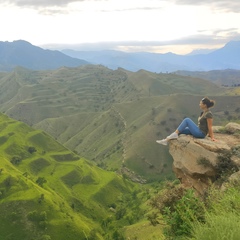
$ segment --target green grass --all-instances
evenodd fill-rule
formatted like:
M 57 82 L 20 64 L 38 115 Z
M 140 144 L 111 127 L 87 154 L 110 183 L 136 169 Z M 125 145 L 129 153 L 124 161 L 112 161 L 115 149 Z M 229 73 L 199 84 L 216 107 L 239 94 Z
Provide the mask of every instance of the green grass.
M 37 174 L 45 168 L 49 166 L 51 164 L 48 162 L 49 161 L 43 158 L 38 158 L 38 159 L 31 161 L 31 163 L 29 165 L 32 173 L 33 172 L 35 174 Z
M 210 192 L 207 207 L 205 218 L 206 218 L 204 223 L 197 222 L 193 223 L 192 239 L 197 240 L 204 239 L 209 240 L 214 239 L 218 239 L 222 240 L 227 239 L 232 240 L 236 240 L 240 238 L 240 221 L 239 219 L 240 199 L 239 180 L 234 183 L 228 183 L 226 190 L 221 192 L 215 189 Z
M 163 233 L 163 227 L 159 225 L 155 226 L 152 226 L 149 221 L 143 221 L 136 224 L 134 224 L 125 228 L 124 229 L 124 235 L 127 236 L 125 237 L 130 239 L 147 240 L 162 240 L 166 239 Z
M 213 110 L 215 126 L 230 121 L 239 121 L 239 92 L 237 88 L 223 88 L 199 78 L 183 77 L 176 74 L 156 74 L 142 70 L 134 73 L 120 69 L 113 71 L 101 66 L 88 66 L 76 68 L 63 68 L 52 71 L 33 71 L 18 69 L 11 73 L 0 75 L 0 110 L 8 115 L 23 122 L 17 122 L 0 113 L 0 212 L 0 222 L 5 223 L 0 226 L 1 237 L 5 239 L 43 239 L 44 234 L 52 237 L 50 239 L 114 239 L 114 234 L 125 234 L 126 237 L 142 239 L 162 239 L 162 226 L 153 227 L 146 219 L 149 208 L 146 203 L 149 198 L 148 187 L 136 185 L 113 172 L 124 165 L 151 182 L 157 182 L 172 178 L 172 160 L 166 147 L 156 144 L 156 140 L 165 137 L 175 129 L 184 117 L 188 116 L 196 122 L 200 111 L 198 105 L 201 98 L 208 95 L 217 102 Z M 228 225 L 220 215 L 218 220 L 214 214 L 210 216 L 208 225 L 198 227 L 201 231 L 205 231 L 204 227 L 209 226 L 215 227 L 213 222 Z M 32 221 L 28 216 L 42 217 L 46 214 L 47 218 L 42 221 Z M 36 182 L 39 178 L 47 181 L 41 187 Z M 106 171 L 95 166 L 95 163 L 104 168 L 112 171 Z M 226 215 L 234 221 L 236 216 Z M 29 147 L 34 148 L 35 152 L 29 152 Z M 42 129 L 47 133 L 35 129 Z M 226 201 L 224 206 L 228 206 Z
M 217 239 L 222 240 L 226 239 L 231 240 L 236 240 L 240 238 L 240 227 L 239 229 L 240 224 L 239 215 L 235 213 L 229 212 L 223 212 L 225 213 L 213 214 L 207 214 L 206 217 L 206 223 L 204 224 L 196 224 L 194 227 L 194 236 L 196 236 L 190 239 L 199 240 L 204 239 L 208 240 Z
M 32 71 L 19 68 L 8 74 L 3 74 L 0 80 L 0 110 L 5 112 L 9 116 L 22 121 L 38 129 L 42 129 L 66 147 L 84 157 L 94 161 L 100 166 L 108 170 L 115 170 L 121 168 L 123 162 L 127 163 L 131 170 L 143 175 L 147 180 L 160 179 L 171 174 L 171 168 L 168 163 L 172 160 L 165 149 L 156 144 L 156 140 L 164 137 L 174 130 L 185 116 L 191 117 L 196 123 L 200 110 L 197 105 L 202 97 L 208 95 L 216 100 L 216 106 L 213 111 L 214 115 L 214 124 L 219 125 L 230 120 L 236 120 L 240 117 L 238 112 L 239 96 L 237 92 L 229 93 L 230 89 L 220 87 L 207 80 L 174 74 L 158 74 L 142 70 L 135 73 L 121 69 L 113 71 L 102 66 L 89 65 L 76 68 L 65 68 L 49 71 Z M 37 132 L 29 136 L 30 141 L 39 147 L 37 151 L 51 151 L 58 148 L 60 153 L 65 150 L 54 140 L 49 144 L 44 141 L 45 137 Z M 0 142 L 4 143 L 9 136 L 3 134 Z M 10 153 L 16 146 L 14 145 L 7 146 Z M 224 109 L 228 109 L 228 115 L 225 114 Z M 19 154 L 24 154 L 18 149 Z M 141 159 L 146 159 L 145 164 Z
M 57 142 L 51 137 L 41 131 L 33 129 L 25 124 L 13 120 L 0 113 L 0 128 L 2 129 L 0 136 L 4 140 L 0 146 L 0 209 L 2 213 L 0 217 L 0 221 L 4 223 L 0 225 L 1 236 L 5 239 L 16 239 L 20 236 L 23 239 L 42 239 L 43 235 L 47 235 L 54 239 L 84 239 L 91 236 L 95 239 L 102 239 L 105 234 L 101 226 L 102 219 L 112 215 L 109 211 L 109 205 L 113 204 L 117 204 L 119 198 L 124 194 L 129 194 L 135 185 L 125 180 L 115 173 L 102 170 L 69 150 Z M 33 214 L 39 220 L 45 213 L 46 219 L 41 221 L 28 219 Z M 40 187 L 37 183 L 38 178 L 42 178 L 47 181 Z M 20 161 L 11 163 L 12 158 L 17 156 Z M 33 148 L 37 151 L 30 153 L 29 151 L 29 147 Z M 111 235 L 111 229 L 107 232 Z
M 239 77 L 240 71 L 238 70 L 232 69 L 229 69 L 225 70 L 215 70 L 204 72 L 199 71 L 195 72 L 187 71 L 177 71 L 176 74 L 179 74 L 185 76 L 190 76 L 208 80 L 219 85 L 223 85 L 231 87 L 231 86 L 238 85 L 239 83 Z

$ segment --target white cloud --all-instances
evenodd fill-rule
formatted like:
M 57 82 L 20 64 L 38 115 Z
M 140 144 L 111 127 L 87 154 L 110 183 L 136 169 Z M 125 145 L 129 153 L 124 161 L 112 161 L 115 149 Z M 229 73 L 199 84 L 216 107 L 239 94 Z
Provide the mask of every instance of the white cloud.
M 176 4 L 200 6 L 208 6 L 208 7 L 213 9 L 218 10 L 229 12 L 234 12 L 238 13 L 240 10 L 240 1 L 238 0 L 211 0 L 213 1 L 205 0 L 198 1 L 194 0 L 173 0 Z
M 112 48 L 133 51 L 133 50 L 144 51 L 144 49 L 154 51 L 165 51 L 185 52 L 190 51 L 194 48 L 213 48 L 226 43 L 231 40 L 240 40 L 240 27 L 238 26 L 240 21 L 240 14 L 233 10 L 239 9 L 240 1 L 230 0 L 209 1 L 183 0 L 84 0 L 86 1 L 68 0 L 3 0 L 0 4 L 0 20 L 3 24 L 1 30 L 1 40 L 8 41 L 23 39 L 30 42 L 35 45 L 52 44 L 87 44 L 91 43 L 91 46 L 102 46 L 111 43 Z M 16 16 L 10 19 L 9 16 Z
M 38 7 L 55 6 L 66 6 L 70 3 L 77 2 L 82 2 L 87 0 L 3 0 L 2 2 L 10 3 L 11 4 L 22 7 Z

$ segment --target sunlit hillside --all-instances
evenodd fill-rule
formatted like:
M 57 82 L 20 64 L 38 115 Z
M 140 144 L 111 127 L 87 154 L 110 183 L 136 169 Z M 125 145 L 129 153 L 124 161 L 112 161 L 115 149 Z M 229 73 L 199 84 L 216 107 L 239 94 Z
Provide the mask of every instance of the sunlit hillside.
M 131 216 L 136 216 L 131 218 L 133 223 L 143 216 L 138 216 L 135 214 L 141 214 L 141 210 L 132 209 L 127 207 L 132 201 L 138 203 L 133 198 L 140 190 L 139 186 L 129 182 L 115 173 L 105 171 L 91 164 L 86 159 L 82 158 L 61 145 L 45 133 L 41 131 L 33 129 L 25 124 L 11 119 L 1 113 L 0 118 L 0 206 L 1 213 L 0 218 L 1 223 L 0 225 L 1 239 L 22 239 L 26 240 L 35 239 L 56 239 L 60 240 L 71 239 L 112 239 L 112 235 L 124 226 L 130 223 L 126 220 Z M 129 212 L 120 214 L 123 208 Z M 106 225 L 102 223 L 108 218 Z
M 201 99 L 206 95 L 216 100 L 216 106 L 213 110 L 214 116 L 214 124 L 218 125 L 230 120 L 239 121 L 239 94 L 229 94 L 229 88 L 218 86 L 207 80 L 174 74 L 158 74 L 142 70 L 136 72 L 132 72 L 120 69 L 114 71 L 100 65 L 88 65 L 77 68 L 62 68 L 52 71 L 32 71 L 18 67 L 12 73 L 1 73 L 0 78 L 0 110 L 14 119 L 22 121 L 34 127 L 45 131 L 65 146 L 90 160 L 94 161 L 102 168 L 110 170 L 117 170 L 127 167 L 131 171 L 130 175 L 138 181 L 140 176 L 151 181 L 172 178 L 171 159 L 167 148 L 156 144 L 156 140 L 165 137 L 175 129 L 183 118 L 187 116 L 196 121 L 200 111 L 198 106 Z

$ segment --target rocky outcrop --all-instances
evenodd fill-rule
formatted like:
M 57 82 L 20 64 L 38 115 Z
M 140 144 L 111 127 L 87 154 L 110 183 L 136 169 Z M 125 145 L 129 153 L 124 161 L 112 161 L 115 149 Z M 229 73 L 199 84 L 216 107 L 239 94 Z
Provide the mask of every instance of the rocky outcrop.
M 240 124 L 233 123 L 229 123 L 224 127 L 214 127 L 214 134 L 217 141 L 213 141 L 207 137 L 204 139 L 198 139 L 188 135 L 180 135 L 178 139 L 170 141 L 169 146 L 169 151 L 173 158 L 173 170 L 180 181 L 185 188 L 194 188 L 198 194 L 203 195 L 210 184 L 216 181 L 219 176 L 219 156 L 228 153 L 231 162 L 235 167 L 235 173 L 240 166 Z M 229 166 L 222 166 L 227 168 Z M 234 174 L 239 176 L 240 174 Z

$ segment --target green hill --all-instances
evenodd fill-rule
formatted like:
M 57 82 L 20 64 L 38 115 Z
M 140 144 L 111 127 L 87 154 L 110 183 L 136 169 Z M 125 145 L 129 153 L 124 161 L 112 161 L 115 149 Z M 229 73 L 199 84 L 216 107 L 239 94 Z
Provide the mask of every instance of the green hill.
M 159 180 L 172 177 L 171 162 L 172 161 L 167 149 L 156 144 L 157 139 L 165 137 L 176 128 L 182 119 L 187 116 L 196 121 L 199 114 L 198 104 L 201 98 L 207 95 L 215 99 L 217 103 L 214 109 L 214 125 L 233 119 L 238 120 L 239 116 L 238 109 L 239 97 L 236 91 L 229 96 L 229 89 L 220 87 L 206 80 L 173 74 L 157 74 L 142 70 L 135 73 L 121 69 L 114 71 L 99 65 L 88 65 L 77 68 L 62 68 L 52 71 L 32 71 L 21 68 L 16 69 L 10 73 L 0 75 L 0 110 L 14 119 L 22 121 L 35 128 L 43 130 L 69 149 L 90 160 L 94 161 L 102 168 L 115 171 L 125 165 L 132 171 L 150 181 Z
M 35 239 L 72 239 L 112 239 L 112 234 L 120 229 L 125 225 L 130 224 L 125 220 L 127 213 L 117 217 L 123 206 L 128 209 L 124 204 L 123 196 L 131 196 L 137 187 L 122 178 L 115 173 L 105 171 L 93 165 L 85 159 L 80 157 L 57 142 L 45 133 L 39 130 L 35 130 L 23 123 L 13 120 L 2 114 L 0 114 L 0 209 L 1 213 L 0 218 L 1 226 L 0 224 L 1 239 L 22 239 L 26 240 Z M 108 224 L 103 226 L 104 219 L 108 219 Z M 132 214 L 133 210 L 129 209 L 128 214 Z M 128 197 L 128 205 L 132 197 Z
M 227 70 L 222 70 L 202 71 L 177 71 L 176 74 L 184 76 L 188 76 L 200 78 L 208 80 L 215 83 L 219 85 L 228 86 L 239 86 L 240 82 L 240 70 L 231 69 L 225 69 Z

